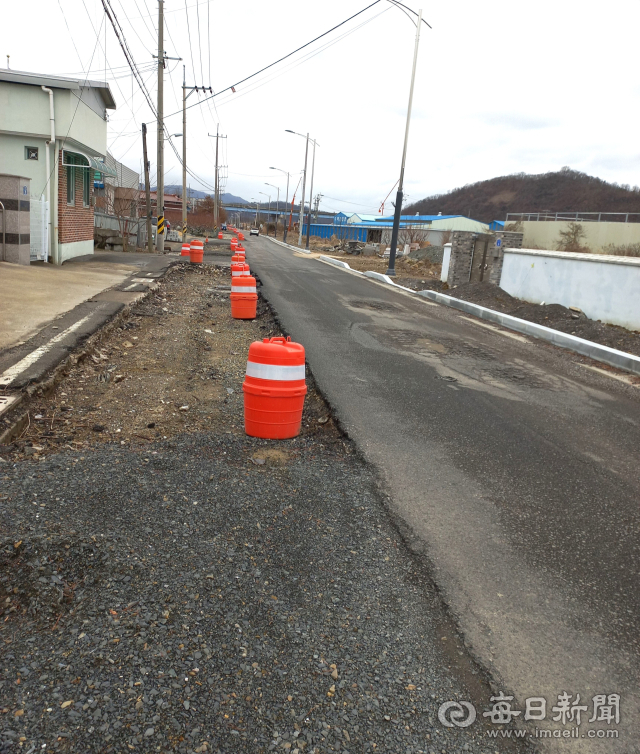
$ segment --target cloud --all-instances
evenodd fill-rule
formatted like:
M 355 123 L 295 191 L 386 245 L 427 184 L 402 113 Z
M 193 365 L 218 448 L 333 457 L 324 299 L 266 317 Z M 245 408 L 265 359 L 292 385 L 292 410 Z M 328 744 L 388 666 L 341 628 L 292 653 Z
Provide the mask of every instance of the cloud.
M 552 128 L 560 124 L 558 119 L 549 117 L 542 117 L 527 113 L 511 113 L 501 111 L 500 107 L 496 107 L 496 111 L 478 114 L 477 119 L 486 124 L 512 130 L 523 131 L 539 130 L 548 128 Z

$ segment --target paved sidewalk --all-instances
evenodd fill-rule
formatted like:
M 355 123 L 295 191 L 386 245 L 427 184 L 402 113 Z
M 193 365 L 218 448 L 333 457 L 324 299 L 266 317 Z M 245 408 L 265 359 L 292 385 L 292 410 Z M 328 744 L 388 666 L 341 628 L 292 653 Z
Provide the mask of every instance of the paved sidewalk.
M 59 267 L 51 264 L 24 266 L 0 262 L 0 351 L 17 345 L 33 336 L 48 323 L 105 290 L 115 286 L 140 271 L 148 272 L 166 267 L 167 257 L 147 254 L 137 254 L 117 252 L 105 252 L 76 258 Z
M 130 254 L 119 252 L 106 252 L 75 259 L 60 268 L 50 266 L 22 268 L 11 265 L 2 265 L 2 273 L 9 267 L 8 276 L 3 275 L 0 285 L 0 320 L 3 324 L 0 339 L 0 413 L 7 408 L 7 399 L 29 384 L 40 381 L 82 342 L 101 328 L 123 309 L 145 295 L 178 259 L 175 255 Z

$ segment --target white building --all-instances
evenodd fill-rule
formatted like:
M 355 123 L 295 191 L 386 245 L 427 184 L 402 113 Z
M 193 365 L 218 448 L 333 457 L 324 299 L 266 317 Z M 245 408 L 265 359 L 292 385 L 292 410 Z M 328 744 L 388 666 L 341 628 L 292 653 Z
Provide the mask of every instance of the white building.
M 44 219 L 40 250 L 55 263 L 60 264 L 66 259 L 93 252 L 94 201 L 93 186 L 95 172 L 110 174 L 116 173 L 103 162 L 107 153 L 107 110 L 115 108 L 115 102 L 107 83 L 37 74 L 4 69 L 0 71 L 0 173 L 8 177 L 4 184 L 11 185 L 10 177 L 25 179 L 21 190 L 30 207 L 32 229 L 37 233 L 39 224 Z M 9 247 L 15 235 L 7 228 Z M 19 245 L 24 245 L 25 234 L 17 235 Z M 12 198 L 0 196 L 0 201 Z M 12 222 L 9 211 L 6 218 Z

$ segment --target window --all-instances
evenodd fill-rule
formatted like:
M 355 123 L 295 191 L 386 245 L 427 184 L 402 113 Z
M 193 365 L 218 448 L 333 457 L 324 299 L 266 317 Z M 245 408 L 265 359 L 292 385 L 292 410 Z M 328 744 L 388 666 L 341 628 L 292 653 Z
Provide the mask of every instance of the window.
M 71 205 L 75 205 L 75 169 L 73 165 L 66 165 L 67 189 L 67 204 Z
M 82 169 L 83 179 L 83 206 L 87 207 L 90 206 L 91 198 L 91 180 L 92 174 L 89 169 Z
M 38 153 L 39 151 L 37 147 L 25 146 L 25 160 L 38 160 Z

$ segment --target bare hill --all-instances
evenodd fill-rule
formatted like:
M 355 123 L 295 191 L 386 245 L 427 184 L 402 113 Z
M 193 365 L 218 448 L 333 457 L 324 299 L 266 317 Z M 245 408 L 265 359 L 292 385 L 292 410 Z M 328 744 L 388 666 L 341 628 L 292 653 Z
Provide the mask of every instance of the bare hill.
M 406 213 L 435 214 L 440 212 L 444 215 L 461 214 L 481 221 L 504 220 L 507 212 L 567 212 L 571 211 L 640 213 L 640 190 L 639 186 L 619 185 L 567 168 L 555 172 L 533 175 L 523 173 L 499 177 L 467 185 L 444 194 L 431 196 L 409 205 L 405 209 Z

